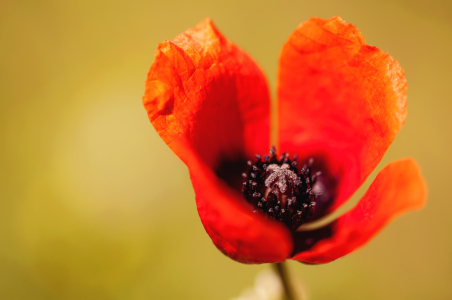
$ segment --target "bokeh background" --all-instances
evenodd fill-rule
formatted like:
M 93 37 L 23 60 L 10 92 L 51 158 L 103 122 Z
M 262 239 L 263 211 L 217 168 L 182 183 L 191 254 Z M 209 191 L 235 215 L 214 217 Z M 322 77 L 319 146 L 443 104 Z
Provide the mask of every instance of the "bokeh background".
M 225 0 L 221 1 L 203 0 L 164 1 L 116 0 L 1 0 L 0 9 L 0 299 L 232 299 L 253 284 L 256 274 L 267 269 L 269 265 L 247 266 L 232 261 L 217 250 L 205 232 L 197 215 L 193 192 L 186 168 L 160 139 L 150 124 L 141 103 L 145 79 L 158 43 L 194 26 L 206 17 L 211 17 L 222 32 L 252 55 L 266 71 L 274 95 L 277 61 L 280 47 L 298 24 L 312 16 L 327 18 L 336 15 L 357 26 L 370 45 L 375 45 L 395 57 L 405 70 L 409 86 L 407 123 L 376 170 L 395 159 L 411 156 L 418 160 L 429 187 L 428 204 L 424 210 L 402 216 L 391 224 L 365 247 L 350 255 L 326 265 L 311 266 L 289 261 L 289 268 L 302 282 L 310 299 L 452 299 L 452 210 L 450 174 L 452 167 L 452 98 L 452 2 L 448 0 L 381 0 L 375 1 L 337 0 Z M 374 172 L 361 190 L 335 216 L 351 208 L 375 176 Z

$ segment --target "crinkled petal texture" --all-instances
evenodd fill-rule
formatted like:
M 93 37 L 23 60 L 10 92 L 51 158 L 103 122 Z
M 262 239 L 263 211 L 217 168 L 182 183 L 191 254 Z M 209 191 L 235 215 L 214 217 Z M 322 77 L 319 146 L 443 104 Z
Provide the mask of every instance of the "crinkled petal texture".
M 403 71 L 397 62 L 387 54 L 374 47 L 366 45 L 360 32 L 352 25 L 347 24 L 337 16 L 327 20 L 312 18 L 299 26 L 284 45 L 280 54 L 278 78 L 279 131 L 280 149 L 285 152 L 298 153 L 301 158 L 320 156 L 337 185 L 335 189 L 335 194 L 322 209 L 322 214 L 332 211 L 350 197 L 378 164 L 390 144 L 404 123 L 406 115 L 406 82 Z
M 364 196 L 354 208 L 329 225 L 312 231 L 298 232 L 294 233 L 296 254 L 292 259 L 311 264 L 318 264 L 330 262 L 349 253 L 363 245 L 372 237 L 387 223 L 398 215 L 407 211 L 421 208 L 425 203 L 427 192 L 426 185 L 420 173 L 419 167 L 413 159 L 403 159 L 391 163 L 380 172 Z
M 285 260 L 291 253 L 293 245 L 289 231 L 281 224 L 266 220 L 252 211 L 244 202 L 237 191 L 233 189 L 216 175 L 235 168 L 227 168 L 236 162 L 266 151 L 269 145 L 269 96 L 267 83 L 261 70 L 249 56 L 227 39 L 215 28 L 210 19 L 206 19 L 194 29 L 190 29 L 178 36 L 174 40 L 161 43 L 157 49 L 155 59 L 148 74 L 143 102 L 153 125 L 162 138 L 187 165 L 195 191 L 198 210 L 203 225 L 216 246 L 227 255 L 240 262 L 249 263 L 277 262 Z M 240 173 L 230 175 L 239 178 Z M 222 178 L 229 177 L 223 174 Z

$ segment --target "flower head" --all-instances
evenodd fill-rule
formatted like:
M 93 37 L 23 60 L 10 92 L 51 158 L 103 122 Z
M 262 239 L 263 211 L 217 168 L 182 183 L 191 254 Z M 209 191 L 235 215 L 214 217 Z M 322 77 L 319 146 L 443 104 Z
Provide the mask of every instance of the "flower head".
M 279 262 L 290 259 L 313 264 L 329 262 L 349 253 L 364 244 L 390 220 L 400 213 L 422 207 L 426 198 L 426 188 L 417 165 L 412 159 L 404 159 L 390 163 L 381 171 L 357 206 L 330 224 L 312 231 L 296 231 L 300 225 L 317 219 L 335 210 L 352 195 L 374 169 L 404 123 L 406 116 L 406 81 L 402 69 L 392 57 L 375 47 L 366 45 L 359 31 L 338 17 L 327 19 L 312 18 L 300 25 L 285 43 L 280 54 L 277 89 L 279 122 L 278 127 L 279 139 L 276 149 L 285 153 L 277 159 L 275 149 L 271 149 L 269 155 L 262 157 L 269 148 L 269 131 L 270 99 L 266 79 L 258 65 L 243 51 L 222 35 L 209 18 L 171 40 L 160 44 L 149 72 L 143 101 L 150 120 L 161 137 L 188 167 L 195 192 L 198 211 L 205 229 L 218 249 L 233 259 L 245 263 Z

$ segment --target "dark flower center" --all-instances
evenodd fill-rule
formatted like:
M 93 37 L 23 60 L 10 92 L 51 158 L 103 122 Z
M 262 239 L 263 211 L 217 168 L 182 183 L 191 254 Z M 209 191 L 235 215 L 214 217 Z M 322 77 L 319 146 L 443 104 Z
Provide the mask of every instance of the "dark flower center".
M 263 212 L 268 216 L 287 225 L 290 229 L 294 230 L 311 218 L 314 212 L 317 196 L 321 193 L 317 190 L 314 194 L 313 187 L 320 172 L 311 175 L 311 167 L 314 159 L 310 159 L 298 170 L 297 156 L 295 154 L 291 159 L 289 154 L 284 153 L 278 160 L 275 151 L 274 147 L 270 150 L 270 154 L 262 157 L 256 153 L 256 162 L 248 161 L 249 171 L 241 175 L 245 178 L 242 189 L 245 199 L 252 204 L 256 213 Z

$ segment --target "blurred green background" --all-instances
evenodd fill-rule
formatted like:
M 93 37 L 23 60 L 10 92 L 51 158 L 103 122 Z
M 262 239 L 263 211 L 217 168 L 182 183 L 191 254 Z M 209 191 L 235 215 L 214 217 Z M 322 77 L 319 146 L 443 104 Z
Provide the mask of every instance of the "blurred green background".
M 451 116 L 452 56 L 452 2 L 448 0 L 312 1 L 202 0 L 166 1 L 82 0 L 76 1 L 38 0 L 1 0 L 0 5 L 0 240 L 0 299 L 231 299 L 253 283 L 254 276 L 269 265 L 249 266 L 234 262 L 216 250 L 203 228 L 197 214 L 193 193 L 186 168 L 160 139 L 150 124 L 141 103 L 146 75 L 159 42 L 171 38 L 210 16 L 222 32 L 252 55 L 266 72 L 274 94 L 278 54 L 283 43 L 298 24 L 312 16 L 327 18 L 336 15 L 357 26 L 367 41 L 392 55 L 404 68 L 409 85 L 407 122 L 377 169 L 394 159 L 413 155 L 418 160 L 429 187 L 428 204 L 423 211 L 407 214 L 393 222 L 367 246 L 352 254 L 327 265 L 309 266 L 291 261 L 288 266 L 303 282 L 310 299 L 452 299 L 452 204 L 450 195 L 452 162 Z M 363 188 L 337 215 L 351 208 L 375 176 L 375 171 Z

